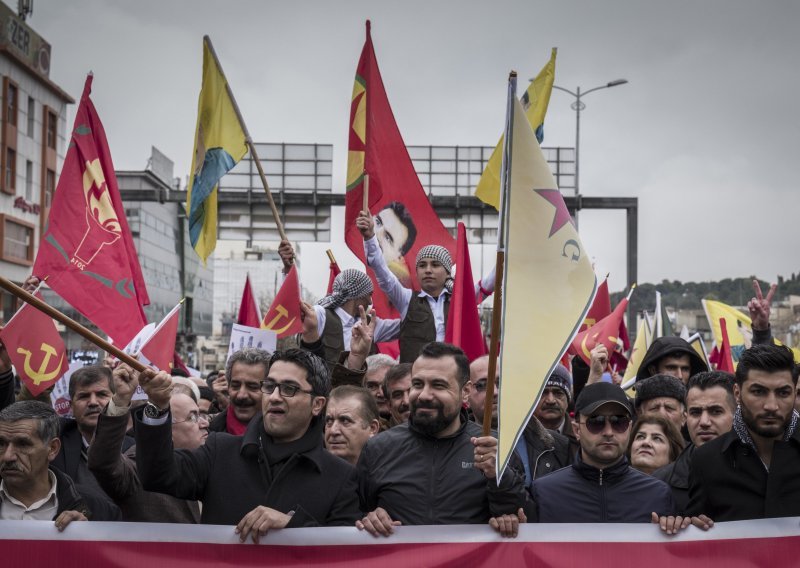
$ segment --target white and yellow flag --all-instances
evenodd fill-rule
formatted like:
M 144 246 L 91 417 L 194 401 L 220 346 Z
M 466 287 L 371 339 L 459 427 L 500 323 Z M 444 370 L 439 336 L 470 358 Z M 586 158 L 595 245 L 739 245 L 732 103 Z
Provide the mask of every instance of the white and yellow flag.
M 503 207 L 506 212 L 501 347 L 499 365 L 501 380 L 498 419 L 498 478 L 502 475 L 515 446 L 534 409 L 546 380 L 567 349 L 583 321 L 596 293 L 597 281 L 588 255 L 581 242 L 570 215 L 520 102 L 515 97 L 511 133 L 510 188 Z

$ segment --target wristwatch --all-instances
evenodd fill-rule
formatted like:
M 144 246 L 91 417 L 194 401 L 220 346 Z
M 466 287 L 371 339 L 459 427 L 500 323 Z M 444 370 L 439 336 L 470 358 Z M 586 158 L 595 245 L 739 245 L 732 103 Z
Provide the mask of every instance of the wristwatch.
M 151 419 L 157 419 L 161 418 L 166 415 L 169 411 L 169 406 L 165 409 L 161 409 L 150 401 L 148 401 L 145 406 L 143 411 L 145 416 Z

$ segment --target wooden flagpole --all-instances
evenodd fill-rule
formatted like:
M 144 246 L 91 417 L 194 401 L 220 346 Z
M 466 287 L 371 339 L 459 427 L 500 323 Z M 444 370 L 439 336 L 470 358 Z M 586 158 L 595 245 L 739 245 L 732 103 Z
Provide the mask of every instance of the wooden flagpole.
M 25 290 L 0 275 L 0 287 L 66 326 L 97 346 L 113 355 L 139 372 L 145 371 L 148 367 L 101 337 Z
M 224 80 L 227 93 L 230 98 L 235 112 L 242 128 L 245 134 L 245 139 L 251 155 L 255 163 L 273 215 L 281 240 L 288 240 L 278 211 L 270 190 L 256 149 L 229 84 L 209 36 L 205 35 L 204 40 L 210 51 L 218 69 Z

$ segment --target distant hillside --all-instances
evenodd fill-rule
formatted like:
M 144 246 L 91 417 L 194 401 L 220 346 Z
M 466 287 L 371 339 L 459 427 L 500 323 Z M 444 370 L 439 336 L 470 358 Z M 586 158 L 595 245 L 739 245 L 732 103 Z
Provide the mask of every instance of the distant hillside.
M 652 312 L 655 304 L 655 290 L 662 293 L 662 302 L 669 307 L 679 309 L 701 309 L 701 299 L 708 299 L 720 301 L 730 305 L 743 306 L 753 295 L 752 281 L 755 277 L 725 279 L 715 282 L 685 282 L 665 280 L 658 284 L 645 283 L 639 284 L 630 301 L 635 311 L 639 312 L 646 309 Z M 800 295 L 800 274 L 792 274 L 789 278 L 779 277 L 775 301 L 780 301 L 790 295 Z M 611 293 L 612 307 L 617 304 L 627 291 Z M 769 282 L 759 279 L 762 291 L 766 294 L 770 284 Z

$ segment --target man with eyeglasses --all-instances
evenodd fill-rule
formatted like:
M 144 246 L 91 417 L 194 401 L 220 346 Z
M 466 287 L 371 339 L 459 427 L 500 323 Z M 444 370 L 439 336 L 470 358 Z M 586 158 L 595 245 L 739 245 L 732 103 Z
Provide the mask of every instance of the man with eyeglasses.
M 601 382 L 586 386 L 576 400 L 576 415 L 573 428 L 581 446 L 575 464 L 533 481 L 532 491 L 536 513 L 532 521 L 551 523 L 607 523 L 653 522 L 653 518 L 674 514 L 675 506 L 670 488 L 666 483 L 631 468 L 625 456 L 634 409 L 621 388 L 610 383 Z
M 186 500 L 144 490 L 136 468 L 136 445 L 121 454 L 127 428 L 132 397 L 139 383 L 139 374 L 126 364 L 120 363 L 113 371 L 115 392 L 111 400 L 99 416 L 95 433 L 88 455 L 88 466 L 102 488 L 121 509 L 124 522 L 139 522 L 198 523 L 200 519 L 200 510 L 196 500 Z M 208 435 L 208 419 L 201 416 L 197 403 L 188 394 L 173 392 L 169 400 L 172 419 L 171 423 L 172 443 L 175 448 L 190 450 L 203 446 Z
M 204 446 L 193 450 L 173 449 L 169 433 L 171 417 L 169 402 L 171 384 L 160 375 L 141 377 L 140 381 L 150 401 L 143 412 L 136 415 L 137 465 L 144 487 L 149 490 L 163 492 L 182 499 L 195 499 L 203 502 L 201 524 L 236 525 L 235 530 L 242 542 L 250 536 L 255 543 L 270 530 L 291 527 L 351 525 L 360 517 L 355 470 L 351 465 L 323 449 L 323 411 L 331 386 L 328 366 L 324 360 L 304 350 L 290 349 L 273 353 L 268 361 L 265 379 L 260 382 L 262 415 L 252 419 L 241 437 L 211 432 Z

